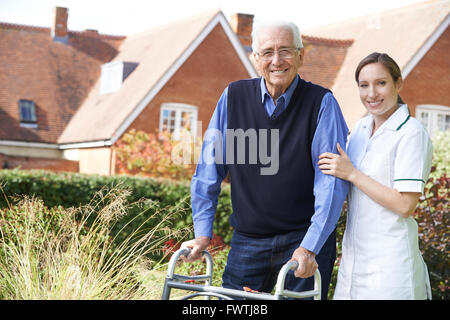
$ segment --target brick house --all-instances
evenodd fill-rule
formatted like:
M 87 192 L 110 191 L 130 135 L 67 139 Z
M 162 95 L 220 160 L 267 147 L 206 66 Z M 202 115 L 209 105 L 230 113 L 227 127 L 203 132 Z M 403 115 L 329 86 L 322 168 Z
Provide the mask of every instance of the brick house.
M 358 90 L 353 76 L 358 62 L 373 51 L 388 53 L 400 66 L 404 80 L 404 86 L 400 93 L 403 100 L 408 104 L 411 115 L 420 119 L 431 133 L 437 130 L 450 130 L 450 60 L 448 56 L 450 51 L 450 32 L 449 28 L 450 18 L 450 0 L 431 0 L 392 10 L 329 25 L 302 31 L 310 36 L 340 39 L 352 39 L 354 43 L 348 48 L 340 69 L 333 84 L 330 88 L 334 93 L 343 110 L 344 116 L 350 128 L 366 111 L 359 99 Z
M 228 83 L 238 79 L 254 77 L 256 73 L 245 50 L 222 13 L 216 10 L 127 37 L 100 35 L 96 31 L 72 32 L 67 30 L 67 8 L 55 8 L 54 28 L 40 28 L 0 23 L 0 59 L 6 63 L 0 63 L 0 164 L 4 167 L 40 168 L 88 173 L 111 174 L 115 172 L 112 146 L 127 130 L 134 129 L 152 132 L 156 129 L 168 129 L 175 133 L 185 115 L 195 124 L 197 120 L 208 123 L 217 100 Z

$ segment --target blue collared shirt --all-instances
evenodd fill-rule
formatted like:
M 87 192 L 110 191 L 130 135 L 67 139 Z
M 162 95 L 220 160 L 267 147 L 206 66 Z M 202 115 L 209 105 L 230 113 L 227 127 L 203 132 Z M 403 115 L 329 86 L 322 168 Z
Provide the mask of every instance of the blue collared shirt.
M 341 209 L 349 188 L 348 182 L 329 175 L 323 174 L 318 167 L 319 155 L 324 152 L 338 153 L 336 145 L 338 142 L 345 149 L 348 129 L 337 101 L 331 93 L 326 93 L 322 100 L 318 116 L 316 129 L 311 148 L 312 163 L 315 173 L 314 181 L 315 211 L 311 219 L 311 224 L 300 246 L 317 254 L 335 227 L 340 216 Z M 207 236 L 212 238 L 214 217 L 222 182 L 228 172 L 225 159 L 222 163 L 207 161 L 199 161 L 191 183 L 191 202 L 195 236 Z M 227 112 L 227 102 L 228 88 L 226 88 L 220 98 L 209 124 L 207 132 L 204 138 L 202 149 L 202 159 L 214 158 L 214 148 L 208 147 L 218 138 L 222 138 L 222 145 L 226 146 Z M 299 76 L 297 76 L 284 94 L 279 97 L 275 104 L 266 87 L 264 78 L 261 78 L 261 94 L 265 109 L 269 116 L 279 116 L 287 107 L 299 80 Z M 225 146 L 222 151 L 224 160 L 225 158 Z

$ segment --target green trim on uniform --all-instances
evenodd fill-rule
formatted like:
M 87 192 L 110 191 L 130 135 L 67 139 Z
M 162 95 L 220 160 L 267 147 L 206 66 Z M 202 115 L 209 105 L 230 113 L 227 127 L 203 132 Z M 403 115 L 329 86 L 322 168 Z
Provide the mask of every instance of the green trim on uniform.
M 424 183 L 426 182 L 422 179 L 394 179 L 394 181 L 420 181 Z
M 409 120 L 410 116 L 411 115 L 408 115 L 405 121 L 397 127 L 396 131 L 397 131 Z

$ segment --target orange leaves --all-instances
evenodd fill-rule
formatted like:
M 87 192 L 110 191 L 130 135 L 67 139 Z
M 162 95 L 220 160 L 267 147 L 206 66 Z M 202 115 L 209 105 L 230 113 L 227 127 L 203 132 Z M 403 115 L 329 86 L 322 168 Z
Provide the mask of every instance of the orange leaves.
M 141 175 L 174 179 L 178 180 L 183 179 L 187 180 L 191 178 L 195 170 L 194 160 L 192 156 L 196 148 L 201 148 L 201 142 L 194 143 L 191 133 L 187 130 L 182 130 L 181 138 L 178 140 L 174 140 L 170 132 L 155 133 L 149 134 L 145 132 L 133 130 L 125 134 L 116 144 L 114 148 L 116 155 L 116 172 L 120 174 Z

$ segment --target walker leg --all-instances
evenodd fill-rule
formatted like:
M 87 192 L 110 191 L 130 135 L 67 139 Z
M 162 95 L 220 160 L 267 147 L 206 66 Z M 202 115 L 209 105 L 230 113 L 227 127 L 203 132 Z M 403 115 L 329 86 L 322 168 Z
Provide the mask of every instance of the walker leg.
M 163 289 L 162 298 L 160 299 L 165 300 L 169 300 L 170 295 L 171 291 L 171 287 L 167 285 L 168 280 L 166 277 L 165 280 Z

